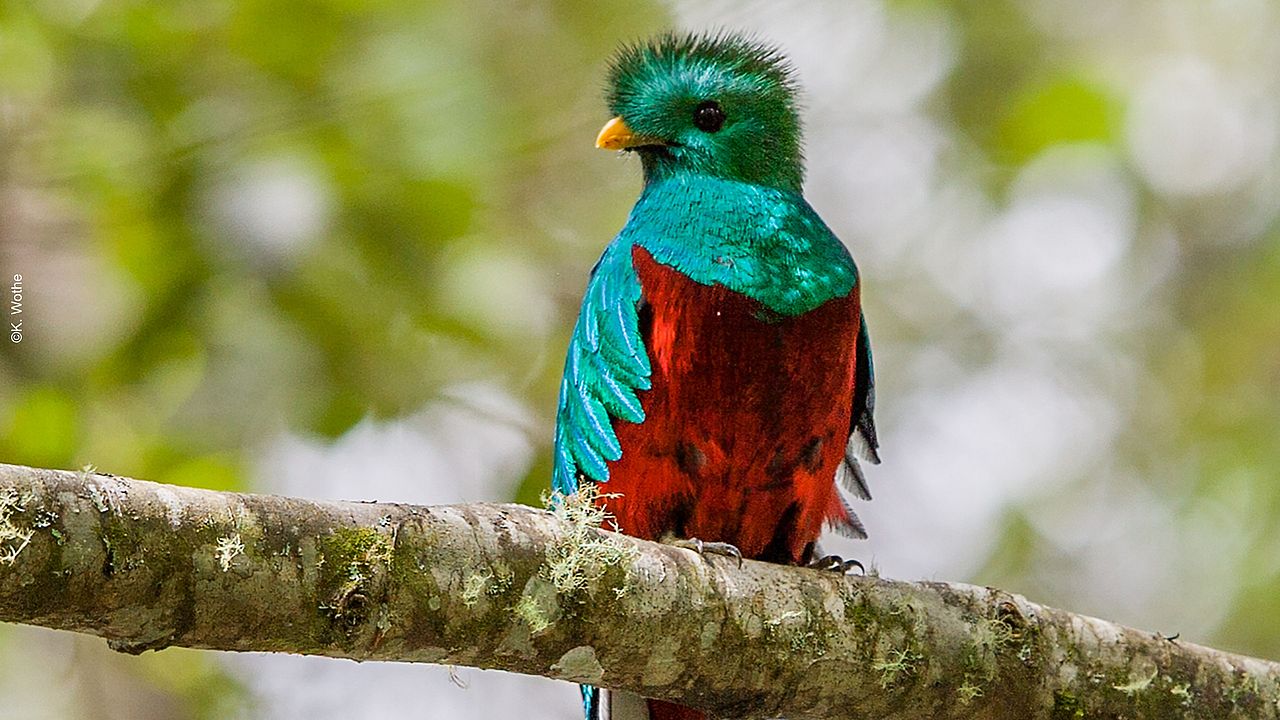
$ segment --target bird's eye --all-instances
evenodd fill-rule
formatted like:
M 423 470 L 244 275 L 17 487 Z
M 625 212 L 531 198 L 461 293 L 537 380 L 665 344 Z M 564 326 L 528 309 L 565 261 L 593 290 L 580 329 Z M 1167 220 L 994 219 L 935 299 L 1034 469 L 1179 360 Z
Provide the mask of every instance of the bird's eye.
M 698 129 L 708 133 L 715 133 L 721 129 L 725 121 L 725 114 L 719 103 L 713 100 L 701 102 L 694 111 L 693 120 L 694 124 Z

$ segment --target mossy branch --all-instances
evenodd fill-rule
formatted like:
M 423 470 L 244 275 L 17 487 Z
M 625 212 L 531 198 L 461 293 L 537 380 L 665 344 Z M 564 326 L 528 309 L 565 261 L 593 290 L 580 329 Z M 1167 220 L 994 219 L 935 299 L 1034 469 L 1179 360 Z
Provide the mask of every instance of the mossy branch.
M 294 652 L 369 660 L 450 663 L 594 683 L 693 705 L 722 718 L 1129 718 L 1280 718 L 1280 664 L 1230 654 L 1046 607 L 998 590 L 948 583 L 908 583 L 748 562 L 706 561 L 687 551 L 594 530 L 590 514 L 572 505 L 558 514 L 512 505 L 414 506 L 384 503 L 335 503 L 189 489 L 109 476 L 0 465 L 0 620 L 99 635 L 117 650 L 135 653 L 174 645 L 218 650 Z

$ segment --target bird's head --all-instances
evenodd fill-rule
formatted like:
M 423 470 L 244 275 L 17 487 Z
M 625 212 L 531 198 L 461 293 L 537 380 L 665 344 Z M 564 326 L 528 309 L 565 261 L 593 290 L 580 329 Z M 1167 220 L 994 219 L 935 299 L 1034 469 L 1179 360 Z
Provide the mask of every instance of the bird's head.
M 600 131 L 596 146 L 606 149 L 636 151 L 641 157 L 649 182 L 684 173 L 700 174 L 799 191 L 803 174 L 799 121 L 791 69 L 775 48 L 735 34 L 712 35 L 664 35 L 648 43 L 622 48 L 610 67 L 608 102 L 615 117 Z

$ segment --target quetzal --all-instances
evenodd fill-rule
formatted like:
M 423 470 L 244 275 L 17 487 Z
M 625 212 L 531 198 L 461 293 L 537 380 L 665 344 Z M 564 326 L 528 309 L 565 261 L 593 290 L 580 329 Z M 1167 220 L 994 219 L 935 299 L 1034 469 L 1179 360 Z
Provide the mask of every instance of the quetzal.
M 838 483 L 863 500 L 871 498 L 857 458 L 878 463 L 871 354 L 866 323 L 861 314 L 858 270 L 849 253 L 802 196 L 803 160 L 794 82 L 788 64 L 775 49 L 747 37 L 722 35 L 668 35 L 622 50 L 611 65 L 608 100 L 613 115 L 598 136 L 596 146 L 640 155 L 644 188 L 620 234 L 605 249 L 590 278 L 570 343 L 556 417 L 554 489 L 567 496 L 587 482 L 604 484 L 600 498 L 622 532 L 640 537 L 703 543 L 750 558 L 786 564 L 809 563 L 824 525 L 864 538 L 865 530 L 838 490 Z M 695 710 L 583 687 L 588 719 L 643 717 L 658 720 L 703 718 Z

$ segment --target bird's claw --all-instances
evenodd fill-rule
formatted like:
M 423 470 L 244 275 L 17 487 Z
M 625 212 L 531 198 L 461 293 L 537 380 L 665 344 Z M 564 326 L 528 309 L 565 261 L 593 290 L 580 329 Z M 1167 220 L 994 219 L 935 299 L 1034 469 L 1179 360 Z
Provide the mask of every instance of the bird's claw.
M 686 539 L 671 539 L 668 543 L 674 546 L 694 551 L 705 559 L 708 555 L 717 555 L 734 558 L 741 569 L 743 562 L 743 558 L 739 549 L 732 544 L 723 542 L 705 542 L 697 538 L 688 538 Z
M 815 569 L 838 572 L 841 574 L 847 574 L 856 568 L 861 574 L 866 575 L 866 570 L 862 563 L 855 559 L 845 560 L 837 555 L 827 555 L 809 562 L 808 567 Z

